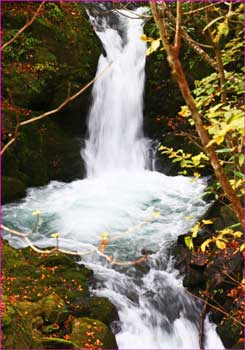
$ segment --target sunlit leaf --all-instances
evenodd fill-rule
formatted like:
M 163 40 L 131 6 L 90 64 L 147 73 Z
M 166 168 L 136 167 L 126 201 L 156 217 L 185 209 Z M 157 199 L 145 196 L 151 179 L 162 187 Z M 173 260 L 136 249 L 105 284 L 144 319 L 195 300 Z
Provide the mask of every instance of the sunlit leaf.
M 206 225 L 213 224 L 213 221 L 211 220 L 207 220 L 203 219 L 202 222 L 202 223 Z
M 205 240 L 201 245 L 200 247 L 202 252 L 205 252 L 210 243 L 213 241 L 210 237 L 209 239 Z
M 189 236 L 188 236 L 184 238 L 185 243 L 188 249 L 191 250 L 194 248 L 193 242 L 191 237 Z
M 215 241 L 217 248 L 218 248 L 222 250 L 226 248 L 226 243 L 224 241 L 216 239 L 218 240 Z

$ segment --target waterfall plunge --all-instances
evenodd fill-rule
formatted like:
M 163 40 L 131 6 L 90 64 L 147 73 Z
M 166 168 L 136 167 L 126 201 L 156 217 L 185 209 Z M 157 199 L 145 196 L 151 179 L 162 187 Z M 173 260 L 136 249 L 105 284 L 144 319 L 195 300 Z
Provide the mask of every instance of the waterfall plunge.
M 143 118 L 143 95 L 145 75 L 144 70 L 146 45 L 140 38 L 143 32 L 143 23 L 142 19 L 131 20 L 121 15 L 118 19 L 123 31 L 123 38 L 118 31 L 108 27 L 104 18 L 104 31 L 96 31 L 106 51 L 106 57 L 101 55 L 98 65 L 97 76 L 112 62 L 111 66 L 104 76 L 100 78 L 95 82 L 92 93 L 93 97 L 93 103 L 89 115 L 89 119 L 88 126 L 89 136 L 82 154 L 85 160 L 88 176 L 99 175 L 105 173 L 124 169 L 133 171 L 138 170 L 144 170 L 147 166 L 147 141 L 144 139 L 142 130 Z

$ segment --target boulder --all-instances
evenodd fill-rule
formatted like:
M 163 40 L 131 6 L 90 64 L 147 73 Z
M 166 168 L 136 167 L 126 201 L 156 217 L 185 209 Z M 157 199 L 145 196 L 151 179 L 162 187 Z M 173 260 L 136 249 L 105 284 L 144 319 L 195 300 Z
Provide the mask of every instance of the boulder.
M 88 318 L 78 318 L 73 320 L 72 328 L 71 341 L 79 348 L 93 348 L 91 347 L 106 349 L 118 349 L 116 342 L 115 337 L 109 328 L 103 323 L 97 320 L 92 319 Z
M 2 179 L 2 202 L 4 203 L 18 199 L 25 196 L 26 190 L 26 184 L 22 182 L 22 181 L 18 179 L 13 177 L 3 176 Z

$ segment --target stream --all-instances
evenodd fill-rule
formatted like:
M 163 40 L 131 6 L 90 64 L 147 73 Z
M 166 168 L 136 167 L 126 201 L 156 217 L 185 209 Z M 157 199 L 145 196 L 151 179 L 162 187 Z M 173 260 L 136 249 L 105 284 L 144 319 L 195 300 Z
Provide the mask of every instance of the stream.
M 143 33 L 143 19 L 129 19 L 125 10 L 116 15 L 117 27 L 105 17 L 97 19 L 90 14 L 91 21 L 103 45 L 105 53 L 99 59 L 97 72 L 98 76 L 111 62 L 111 69 L 94 83 L 92 95 L 93 99 L 88 118 L 88 136 L 81 154 L 86 164 L 87 178 L 67 183 L 53 181 L 44 187 L 28 189 L 27 197 L 22 200 L 2 207 L 3 224 L 24 232 L 30 231 L 34 220 L 32 214 L 33 210 L 40 210 L 41 214 L 38 230 L 31 235 L 31 240 L 39 247 L 54 246 L 54 240 L 50 233 L 60 232 L 59 246 L 63 248 L 85 252 L 100 245 L 102 234 L 107 232 L 109 241 L 105 252 L 116 260 L 127 262 L 142 256 L 142 248 L 152 252 L 143 264 L 124 266 L 112 265 L 101 255 L 94 253 L 83 257 L 82 262 L 94 271 L 97 282 L 92 291 L 95 295 L 108 297 L 117 307 L 120 319 L 117 329 L 116 340 L 120 349 L 199 349 L 199 339 L 200 317 L 202 305 L 190 296 L 182 285 L 182 280 L 174 266 L 174 259 L 171 255 L 171 248 L 179 235 L 186 233 L 207 209 L 207 205 L 201 198 L 206 185 L 205 179 L 198 180 L 181 176 L 169 177 L 156 171 L 150 171 L 153 161 L 149 156 L 150 141 L 143 136 L 143 95 L 144 89 L 146 44 L 139 38 Z M 215 325 L 210 322 L 207 315 L 205 322 L 205 349 L 225 349 L 215 330 Z M 4 237 L 15 247 L 20 248 L 26 246 L 20 239 L 5 232 Z

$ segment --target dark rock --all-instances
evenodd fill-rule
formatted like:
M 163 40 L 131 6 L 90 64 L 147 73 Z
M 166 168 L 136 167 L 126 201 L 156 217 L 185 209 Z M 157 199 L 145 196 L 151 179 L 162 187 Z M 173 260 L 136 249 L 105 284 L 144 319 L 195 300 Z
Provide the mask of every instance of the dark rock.
M 20 180 L 16 178 L 4 176 L 2 178 L 2 202 L 4 203 L 18 199 L 25 196 L 26 192 L 26 184 L 25 184 Z
M 203 287 L 205 282 L 203 274 L 203 272 L 190 267 L 188 273 L 189 274 L 186 274 L 183 280 L 183 286 L 188 288 L 197 287 L 197 286 L 201 288 Z
M 234 346 L 237 342 L 237 338 L 238 339 L 243 337 L 243 331 L 242 327 L 238 325 L 233 321 L 229 319 L 223 322 L 221 326 L 221 324 L 217 326 L 216 330 L 218 334 L 221 338 L 223 343 L 226 348 L 230 348 Z

